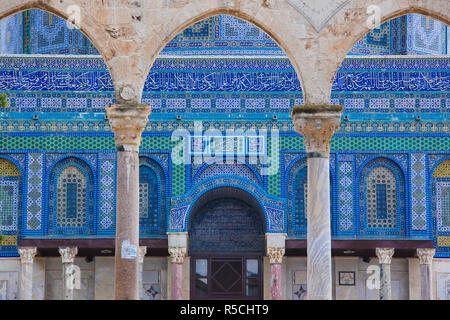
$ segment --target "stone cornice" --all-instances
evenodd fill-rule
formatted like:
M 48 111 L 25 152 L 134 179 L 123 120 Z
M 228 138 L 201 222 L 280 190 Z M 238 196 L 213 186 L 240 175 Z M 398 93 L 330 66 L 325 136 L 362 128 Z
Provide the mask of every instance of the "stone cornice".
M 151 112 L 150 106 L 142 104 L 136 105 L 114 104 L 106 107 L 106 110 L 111 128 L 114 133 L 116 145 L 119 150 L 124 149 L 121 151 L 138 151 L 140 145 L 142 132 L 143 132 L 148 121 L 148 118 Z

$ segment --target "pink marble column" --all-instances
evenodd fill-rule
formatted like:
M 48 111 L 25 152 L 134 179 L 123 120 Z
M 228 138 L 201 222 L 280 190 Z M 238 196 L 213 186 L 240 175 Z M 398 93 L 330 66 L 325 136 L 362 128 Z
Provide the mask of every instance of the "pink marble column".
M 115 254 L 115 300 L 139 300 L 139 263 L 138 259 L 139 237 L 139 147 L 141 139 L 141 135 L 148 121 L 148 117 L 150 114 L 150 107 L 147 105 L 109 105 L 106 109 L 111 128 L 114 133 L 117 150 L 117 176 L 116 231 Z
M 271 300 L 282 300 L 282 271 L 281 266 L 283 257 L 285 252 L 285 248 L 278 248 L 269 247 L 267 250 L 267 254 L 269 257 L 271 268 Z
M 184 259 L 186 252 L 186 248 L 178 247 L 169 247 L 169 253 L 171 258 L 172 268 L 172 282 L 171 284 L 172 288 L 171 292 L 172 300 L 183 300 L 183 265 Z
M 330 190 L 329 157 L 331 140 L 333 133 L 339 127 L 343 106 L 331 105 L 305 105 L 293 107 L 292 116 L 295 130 L 303 136 L 308 159 L 308 186 L 307 219 L 308 223 L 307 230 L 307 272 L 308 300 L 332 300 L 332 271 L 331 248 L 330 203 Z
M 431 279 L 432 273 L 432 260 L 435 253 L 435 249 L 429 248 L 417 248 L 417 254 L 419 258 L 420 269 L 421 279 L 421 300 L 433 300 L 432 287 L 432 283 Z

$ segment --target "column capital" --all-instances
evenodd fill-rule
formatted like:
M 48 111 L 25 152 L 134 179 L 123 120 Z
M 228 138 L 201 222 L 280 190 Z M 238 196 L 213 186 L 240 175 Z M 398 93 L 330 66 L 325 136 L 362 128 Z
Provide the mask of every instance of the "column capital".
M 29 263 L 27 264 L 32 264 L 35 256 L 37 252 L 37 248 L 35 247 L 20 247 L 18 250 L 22 264 Z
M 378 257 L 380 265 L 381 264 L 391 264 L 391 260 L 394 253 L 394 248 L 376 248 L 376 256 Z
M 173 263 L 177 263 L 181 264 L 184 262 L 184 258 L 186 254 L 186 248 L 182 247 L 169 247 L 168 250 L 171 258 L 171 262 Z
M 267 250 L 267 256 L 269 257 L 270 263 L 271 264 L 280 264 L 282 263 L 282 259 L 285 253 L 285 249 L 284 248 L 276 247 L 268 247 Z
M 139 263 L 143 263 L 144 262 L 144 258 L 147 252 L 147 247 L 145 246 L 139 246 L 138 251 L 138 261 Z
M 74 261 L 74 259 L 78 252 L 78 248 L 76 247 L 60 247 L 59 250 L 59 252 L 62 258 L 62 263 L 73 263 Z
M 116 146 L 119 148 L 123 148 L 124 151 L 138 151 L 140 145 L 142 132 L 143 132 L 146 126 L 151 110 L 150 105 L 140 104 L 131 105 L 123 104 L 113 104 L 106 107 L 106 111 L 111 128 L 114 133 Z
M 435 254 L 435 249 L 433 248 L 418 248 L 417 251 L 417 255 L 419 259 L 419 263 L 425 265 L 431 265 L 432 263 L 433 258 Z
M 331 138 L 335 130 L 338 129 L 343 109 L 343 106 L 339 105 L 299 105 L 293 107 L 292 115 L 295 131 L 303 136 L 307 153 L 318 153 L 318 156 L 329 157 Z

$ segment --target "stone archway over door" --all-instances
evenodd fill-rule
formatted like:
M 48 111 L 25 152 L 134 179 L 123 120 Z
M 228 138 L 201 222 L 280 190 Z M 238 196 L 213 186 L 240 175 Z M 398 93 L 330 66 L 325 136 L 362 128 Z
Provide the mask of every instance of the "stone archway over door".
M 250 202 L 229 195 L 226 188 L 221 188 L 222 197 L 218 198 L 210 194 L 206 194 L 192 213 L 189 226 L 189 236 L 191 263 L 191 299 L 262 299 L 263 293 L 262 260 L 265 250 L 264 221 L 260 215 L 259 209 Z

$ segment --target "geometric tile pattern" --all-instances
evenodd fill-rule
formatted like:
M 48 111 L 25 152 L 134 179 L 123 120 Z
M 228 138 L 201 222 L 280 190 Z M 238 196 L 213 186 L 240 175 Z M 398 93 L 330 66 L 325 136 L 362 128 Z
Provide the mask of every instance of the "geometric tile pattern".
M 378 166 L 371 171 L 368 176 L 366 181 L 367 185 L 366 194 L 366 200 L 367 208 L 366 210 L 367 228 L 396 228 L 397 203 L 396 194 L 396 182 L 394 174 L 387 168 L 383 166 Z
M 95 181 L 94 174 L 88 164 L 79 158 L 69 157 L 58 161 L 51 171 L 48 180 L 48 221 L 47 226 L 49 235 L 88 235 L 94 233 L 94 227 L 96 219 L 95 214 Z
M 42 199 L 43 185 L 43 164 L 44 154 L 40 153 L 28 153 L 28 163 L 27 198 L 27 213 L 26 230 L 40 230 L 42 223 L 42 205 L 43 197 Z
M 338 203 L 339 213 L 339 220 L 338 227 L 339 231 L 344 232 L 349 232 L 354 230 L 353 217 L 353 161 L 339 161 L 338 167 L 339 195 Z
M 358 195 L 359 235 L 381 237 L 386 236 L 404 237 L 406 230 L 406 190 L 404 173 L 399 165 L 390 159 L 382 157 L 377 157 L 366 164 L 359 172 L 358 189 Z M 363 159 L 365 157 L 358 157 Z
M 110 231 L 114 232 L 115 218 L 115 179 L 115 175 L 116 153 L 113 152 L 109 153 L 99 153 L 99 173 L 100 177 L 99 184 L 99 223 L 98 228 L 99 232 L 110 230 Z
M 411 194 L 411 225 L 413 230 L 427 230 L 426 212 L 427 214 L 426 187 L 426 154 L 411 154 L 411 162 L 410 166 L 411 170 L 410 186 Z

